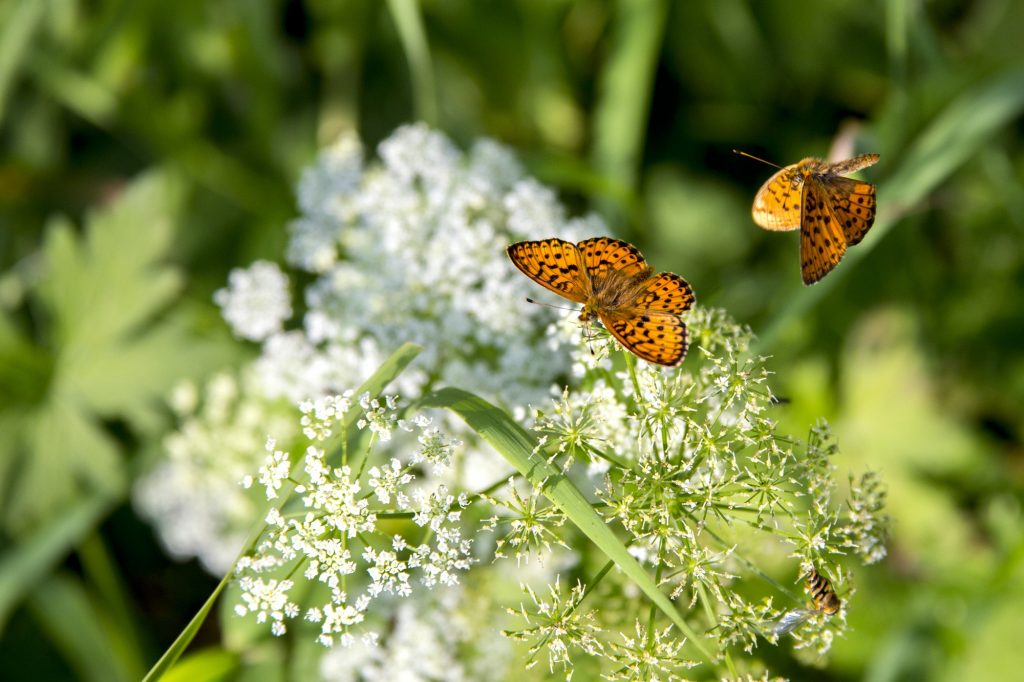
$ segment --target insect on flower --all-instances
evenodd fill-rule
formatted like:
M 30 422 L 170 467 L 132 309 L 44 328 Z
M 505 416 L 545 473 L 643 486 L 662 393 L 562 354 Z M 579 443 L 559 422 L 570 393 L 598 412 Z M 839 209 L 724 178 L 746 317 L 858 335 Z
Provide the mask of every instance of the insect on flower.
M 688 283 L 675 273 L 654 273 L 636 247 L 622 241 L 605 237 L 586 239 L 576 244 L 556 238 L 512 244 L 507 250 L 510 260 L 530 279 L 571 301 L 583 304 L 579 319 L 586 323 L 596 316 L 621 345 L 642 359 L 657 364 L 676 367 L 685 357 L 688 345 L 686 327 L 678 315 L 692 307 L 695 297 Z
M 879 154 L 863 154 L 847 160 L 832 163 L 816 158 L 807 158 L 779 170 L 764 183 L 755 196 L 752 211 L 753 220 L 762 228 L 777 231 L 800 229 L 801 274 L 804 284 L 809 285 L 819 281 L 839 263 L 847 248 L 860 242 L 873 224 L 876 210 L 875 185 L 842 176 L 873 165 L 879 160 Z M 776 165 L 745 153 L 737 153 L 771 165 Z
M 816 613 L 820 613 L 830 616 L 835 615 L 841 608 L 842 602 L 835 592 L 831 582 L 815 569 L 812 569 L 805 580 L 805 591 L 810 594 L 813 608 L 800 609 L 787 612 L 772 629 L 772 633 L 777 636 L 782 636 L 794 630 L 808 620 Z

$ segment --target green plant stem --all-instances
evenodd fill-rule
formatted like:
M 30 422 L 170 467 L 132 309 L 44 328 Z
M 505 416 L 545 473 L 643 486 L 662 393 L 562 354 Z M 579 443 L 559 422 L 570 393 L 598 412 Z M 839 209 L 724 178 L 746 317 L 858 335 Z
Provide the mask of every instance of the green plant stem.
M 688 644 L 696 649 L 702 659 L 710 665 L 714 664 L 715 656 L 706 640 L 691 627 L 615 534 L 604 519 L 597 514 L 586 499 L 565 475 L 541 457 L 536 456 L 536 438 L 517 423 L 508 414 L 473 394 L 453 388 L 445 388 L 428 396 L 421 402 L 424 406 L 448 408 L 459 416 L 565 514 L 567 518 L 620 568 L 670 619 L 688 639 Z
M 99 534 L 95 532 L 86 537 L 78 548 L 78 552 L 84 572 L 89 581 L 96 587 L 124 645 L 121 649 L 122 655 L 132 669 L 141 674 L 145 667 L 144 648 L 139 636 L 140 630 L 130 600 L 127 595 L 119 572 Z
M 609 54 L 598 81 L 598 101 L 594 117 L 594 141 L 592 157 L 594 165 L 611 183 L 634 195 L 638 163 L 643 147 L 658 54 L 660 50 L 668 11 L 667 0 L 617 0 L 614 4 L 615 17 Z M 598 207 L 612 225 L 624 223 L 624 206 L 602 201 Z
M 388 0 L 388 7 L 395 22 L 401 44 L 405 53 L 411 76 L 412 91 L 418 118 L 432 125 L 438 125 L 438 111 L 435 81 L 427 38 L 417 0 Z
M 719 623 L 715 612 L 708 597 L 706 587 L 701 583 L 697 583 L 696 588 L 699 594 L 699 598 L 706 615 L 713 628 L 717 627 Z M 728 649 L 723 649 L 722 654 L 728 670 L 732 678 L 737 678 L 738 674 Z

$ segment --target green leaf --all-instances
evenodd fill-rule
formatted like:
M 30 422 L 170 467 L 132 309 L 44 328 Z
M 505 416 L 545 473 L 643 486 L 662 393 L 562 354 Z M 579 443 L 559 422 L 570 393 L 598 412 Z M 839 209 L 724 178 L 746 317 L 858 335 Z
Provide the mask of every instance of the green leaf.
M 663 0 L 621 0 L 615 4 L 615 19 L 609 56 L 600 76 L 598 101 L 594 116 L 594 130 L 593 165 L 610 180 L 633 195 L 640 158 L 643 148 L 658 56 L 663 36 L 669 4 Z M 615 213 L 610 218 L 621 218 L 622 207 L 605 203 L 603 211 Z
M 206 619 L 218 598 L 233 577 L 234 566 L 227 573 L 198 612 L 156 663 L 146 676 L 143 682 L 151 682 L 160 679 L 166 675 L 188 646 Z M 372 396 L 379 395 L 389 383 L 399 375 L 423 349 L 419 345 L 406 343 L 397 350 L 355 391 L 356 396 L 368 393 Z M 252 544 L 262 532 L 264 526 L 262 519 L 254 529 L 240 556 L 248 552 Z M 339 432 L 348 429 L 354 422 L 359 414 L 358 410 L 351 410 L 344 416 L 344 427 Z M 278 508 L 284 507 L 288 497 L 278 503 Z
M 673 622 L 709 664 L 714 657 L 703 638 L 690 627 L 672 603 L 659 589 L 655 582 L 629 553 L 625 546 L 587 500 L 564 474 L 540 456 L 533 454 L 538 442 L 505 412 L 473 394 L 454 388 L 445 388 L 424 398 L 421 406 L 447 408 L 458 414 L 462 419 L 550 500 L 648 596 Z
M 34 345 L 21 332 L 4 312 L 0 309 L 0 413 L 7 411 L 22 413 L 43 401 L 50 385 L 54 367 L 53 357 L 45 350 Z M 6 460 L 0 455 L 0 468 Z M 0 449 L 4 443 L 0 441 Z
M 436 126 L 438 118 L 435 80 L 425 31 L 417 0 L 388 0 L 388 7 L 397 27 L 399 36 L 409 66 L 417 118 Z
M 0 630 L 6 622 L 10 614 L 26 593 L 35 590 L 38 583 L 45 578 L 72 546 L 76 545 L 108 512 L 114 505 L 114 500 L 98 496 L 82 498 L 78 503 L 67 508 L 64 514 L 55 516 L 52 521 L 9 548 L 0 557 Z M 0 424 L 0 431 L 6 425 Z
M 174 219 L 182 199 L 181 185 L 168 174 L 151 173 L 132 183 L 112 205 L 89 215 L 85 237 L 77 240 L 72 226 L 65 220 L 51 221 L 43 251 L 45 275 L 39 286 L 40 298 L 48 305 L 57 322 L 59 343 L 70 353 L 87 353 L 94 348 L 118 342 L 151 318 L 172 300 L 183 284 L 178 270 L 160 262 L 165 256 L 174 233 Z
M 126 421 L 141 435 L 160 425 L 159 411 L 168 392 L 180 378 L 199 375 L 226 360 L 225 343 L 196 337 L 184 315 L 167 311 L 181 290 L 181 272 L 162 262 L 171 244 L 175 216 L 183 197 L 180 185 L 167 174 L 150 173 L 127 187 L 113 204 L 91 214 L 81 237 L 66 219 L 51 220 L 41 255 L 41 275 L 30 294 L 48 323 L 45 342 L 32 346 L 12 332 L 0 335 L 0 356 L 18 360 L 18 371 L 0 371 L 0 382 L 11 386 L 10 394 L 30 401 L 5 400 L 9 421 L 8 457 L 0 469 L 0 485 L 11 492 L 2 509 L 4 525 L 15 535 L 24 533 L 80 494 L 126 490 L 123 459 L 117 442 L 107 434 L 98 417 Z
M 30 612 L 69 664 L 78 674 L 79 679 L 100 682 L 117 682 L 137 679 L 141 671 L 133 669 L 121 654 L 117 634 L 107 627 L 100 607 L 93 604 L 79 580 L 67 575 L 56 575 L 48 578 L 44 584 L 34 591 L 28 601 Z
M 66 395 L 73 395 L 77 401 L 89 405 L 92 412 L 102 415 L 118 415 L 144 430 L 151 428 L 161 411 L 168 391 L 184 377 L 195 377 L 228 361 L 232 357 L 231 343 L 226 335 L 219 339 L 215 337 L 200 337 L 193 329 L 192 320 L 182 313 L 174 312 L 148 328 L 143 336 L 125 338 L 121 341 L 93 349 L 88 361 L 64 363 L 65 373 L 61 375 L 58 387 Z
M 233 678 L 239 667 L 240 663 L 238 655 L 220 648 L 211 647 L 186 656 L 170 671 L 164 677 L 165 682 L 214 682 Z
M 7 491 L 2 510 L 7 527 L 15 530 L 34 528 L 26 537 L 38 532 L 35 527 L 48 511 L 81 497 L 90 497 L 97 494 L 104 498 L 121 495 L 126 488 L 125 472 L 117 447 L 108 435 L 87 415 L 68 402 L 54 400 L 26 413 L 13 412 L 0 416 L 0 422 L 5 434 L 4 445 L 0 450 L 5 462 L 0 469 L 0 487 Z

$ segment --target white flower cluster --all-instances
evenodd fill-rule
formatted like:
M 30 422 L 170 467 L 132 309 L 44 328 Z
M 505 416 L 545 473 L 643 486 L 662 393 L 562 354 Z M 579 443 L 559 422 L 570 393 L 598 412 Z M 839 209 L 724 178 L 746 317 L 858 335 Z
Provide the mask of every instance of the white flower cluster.
M 459 518 L 469 502 L 465 494 L 453 496 L 445 485 L 404 491 L 416 481 L 413 464 L 404 465 L 393 457 L 387 465 L 368 469 L 365 484 L 373 492 L 365 493 L 363 472 L 375 442 L 386 442 L 394 428 L 417 432 L 421 439 L 450 441 L 437 435 L 429 420 L 421 416 L 407 422 L 398 418 L 398 402 L 392 395 L 380 401 L 364 394 L 353 401 L 350 393 L 303 403 L 303 427 L 321 443 L 339 431 L 346 440 L 346 420 L 354 422 L 357 429 L 372 434 L 355 471 L 350 463 L 330 467 L 325 450 L 316 444 L 308 446 L 302 459 L 302 475 L 296 475 L 290 454 L 277 449 L 274 440 L 267 440 L 268 455 L 257 479 L 269 499 L 284 499 L 266 517 L 267 530 L 253 552 L 242 557 L 236 565 L 242 596 L 234 611 L 239 615 L 255 614 L 258 623 L 270 622 L 273 635 L 286 633 L 287 623 L 303 613 L 306 620 L 320 625 L 319 642 L 329 647 L 337 642 L 348 647 L 355 641 L 354 629 L 365 622 L 372 601 L 383 596 L 402 599 L 413 595 L 413 578 L 428 589 L 438 586 L 454 587 L 472 562 L 471 541 L 463 536 Z M 300 567 L 307 582 L 321 582 L 329 588 L 328 602 L 302 607 L 290 596 L 295 583 L 292 577 Z M 379 522 L 382 514 L 393 520 L 403 518 L 420 529 L 420 542 L 410 542 L 410 530 L 394 531 L 393 521 L 386 531 Z M 361 634 L 375 640 L 378 633 L 364 627 Z M 342 448 L 341 458 L 345 463 L 348 449 Z M 245 482 L 253 486 L 251 475 Z
M 376 365 L 393 349 L 410 340 L 424 345 L 418 382 L 436 379 L 518 406 L 543 398 L 554 378 L 567 367 L 567 353 L 543 337 L 552 312 L 524 303 L 531 286 L 508 261 L 504 248 L 513 241 L 557 236 L 576 240 L 603 227 L 580 220 L 567 220 L 553 192 L 525 176 L 510 152 L 490 140 L 479 141 L 464 155 L 443 135 L 421 124 L 402 127 L 379 145 L 380 163 L 364 163 L 362 147 L 354 137 L 345 137 L 323 153 L 315 165 L 302 176 L 298 191 L 302 215 L 292 223 L 287 262 L 317 277 L 303 292 L 307 308 L 302 331 L 279 332 L 266 339 L 259 367 L 268 388 L 298 399 L 337 390 L 340 378 L 347 385 L 364 378 L 360 369 Z
M 292 316 L 292 311 L 287 277 L 276 264 L 265 261 L 257 261 L 246 269 L 237 269 L 230 272 L 228 288 L 219 290 L 214 295 L 214 300 L 222 309 L 224 317 L 238 336 L 252 341 L 261 341 L 271 335 L 281 331 L 283 322 Z
M 509 641 L 502 638 L 481 638 L 481 627 L 490 623 L 487 610 L 469 608 L 466 603 L 466 596 L 460 587 L 431 591 L 429 599 L 402 600 L 391 616 L 390 632 L 385 639 L 360 638 L 347 648 L 334 647 L 323 654 L 319 671 L 323 680 L 330 682 L 484 682 L 509 679 L 511 648 Z
M 171 403 L 183 426 L 163 441 L 165 457 L 135 483 L 133 501 L 140 514 L 154 522 L 160 539 L 171 555 L 183 559 L 197 556 L 208 571 L 219 575 L 228 570 L 240 551 L 265 503 L 265 497 L 242 489 L 237 483 L 254 469 L 254 455 L 258 457 L 269 432 L 285 442 L 297 434 L 294 408 L 283 402 L 257 398 L 259 393 L 251 371 L 239 378 L 225 373 L 214 376 L 201 391 L 191 382 L 181 383 L 174 392 Z
M 545 398 L 552 382 L 570 365 L 563 336 L 545 336 L 555 313 L 524 301 L 535 287 L 508 262 L 504 248 L 515 240 L 557 237 L 575 240 L 607 231 L 596 219 L 567 219 L 553 192 L 526 176 L 510 151 L 489 140 L 478 141 L 464 154 L 443 135 L 420 124 L 400 128 L 379 145 L 379 160 L 366 160 L 359 140 L 350 134 L 325 151 L 302 176 L 297 188 L 300 216 L 291 224 L 286 262 L 313 277 L 291 277 L 291 282 L 311 280 L 300 292 L 289 292 L 289 279 L 277 265 L 261 261 L 232 273 L 227 287 L 214 296 L 237 336 L 262 343 L 259 357 L 236 380 L 232 415 L 181 412 L 180 430 L 168 441 L 167 458 L 135 486 L 135 501 L 176 557 L 198 556 L 206 568 L 218 574 L 227 568 L 258 513 L 253 497 L 237 487 L 240 477 L 258 466 L 267 429 L 259 425 L 259 415 L 293 415 L 288 407 L 359 384 L 404 341 L 420 342 L 426 350 L 395 382 L 398 395 L 417 397 L 428 382 L 443 381 L 500 401 L 520 411 Z M 434 472 L 457 471 L 463 485 L 484 487 L 509 469 L 487 448 L 466 447 L 460 467 L 448 467 L 455 442 L 436 431 L 419 429 L 415 460 Z M 304 300 L 305 315 L 286 329 L 293 295 Z M 382 441 L 398 426 L 373 421 L 372 413 L 367 419 Z M 308 438 L 318 439 L 313 421 L 301 424 Z M 409 445 L 401 439 L 390 444 L 396 455 Z M 292 433 L 273 432 L 284 445 Z M 220 398 L 209 394 L 204 401 L 214 406 Z

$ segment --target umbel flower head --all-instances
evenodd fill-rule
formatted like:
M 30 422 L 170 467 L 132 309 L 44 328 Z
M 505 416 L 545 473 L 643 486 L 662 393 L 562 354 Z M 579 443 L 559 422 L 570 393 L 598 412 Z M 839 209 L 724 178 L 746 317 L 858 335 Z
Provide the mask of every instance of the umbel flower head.
M 162 541 L 176 557 L 196 556 L 215 574 L 227 570 L 257 516 L 258 498 L 238 488 L 237 480 L 261 460 L 261 444 L 269 432 L 283 445 L 293 438 L 295 405 L 361 383 L 396 347 L 410 340 L 425 347 L 414 366 L 397 379 L 397 394 L 416 398 L 429 383 L 444 380 L 521 410 L 543 399 L 570 362 L 565 337 L 552 332 L 553 311 L 524 303 L 531 286 L 507 261 L 503 248 L 513 241 L 557 236 L 572 240 L 606 231 L 596 218 L 568 219 L 552 191 L 527 176 L 510 151 L 490 140 L 480 140 L 463 153 L 444 135 L 421 124 L 401 127 L 379 145 L 377 159 L 367 159 L 357 137 L 345 134 L 304 172 L 297 188 L 300 215 L 290 224 L 286 263 L 310 276 L 288 277 L 277 264 L 261 261 L 231 273 L 227 286 L 214 296 L 226 320 L 238 337 L 261 343 L 260 356 L 236 377 L 227 374 L 206 388 L 207 395 L 192 385 L 178 391 L 192 395 L 191 404 L 178 411 L 181 427 L 167 440 L 166 455 L 134 489 L 135 506 L 155 524 Z M 464 457 L 476 465 L 458 467 L 468 485 L 491 483 L 509 468 L 490 451 L 476 446 L 470 434 L 460 432 Z M 426 462 L 449 472 L 445 443 L 429 430 L 417 432 Z M 293 322 L 291 302 L 296 293 L 305 302 L 303 319 Z M 394 452 L 413 448 L 400 433 L 392 445 Z M 298 293 L 290 291 L 290 282 L 309 281 Z M 220 397 L 227 382 L 233 386 L 228 398 Z
M 263 445 L 269 432 L 285 443 L 300 433 L 294 407 L 281 400 L 272 400 L 263 396 L 253 371 L 249 368 L 237 376 L 227 372 L 219 372 L 201 388 L 190 382 L 183 382 L 173 392 L 171 406 L 180 423 L 180 428 L 163 440 L 164 457 L 144 476 L 139 479 L 133 491 L 134 502 L 140 513 L 153 521 L 164 545 L 172 556 L 182 559 L 197 556 L 204 567 L 213 574 L 222 574 L 229 569 L 265 505 L 264 499 L 240 487 L 239 481 L 253 471 L 263 453 Z
M 534 416 L 540 444 L 536 453 L 575 477 L 584 463 L 597 501 L 595 508 L 607 524 L 619 528 L 630 553 L 649 569 L 683 612 L 695 632 L 706 633 L 721 657 L 735 647 L 750 655 L 760 641 L 779 645 L 792 639 L 795 647 L 823 656 L 843 629 L 850 584 L 847 556 L 870 564 L 884 557 L 888 519 L 883 513 L 884 489 L 874 472 L 852 479 L 845 502 L 838 497 L 833 460 L 838 451 L 825 422 L 814 425 L 802 441 L 779 431 L 777 419 L 785 407 L 773 399 L 764 358 L 750 354 L 752 334 L 720 311 L 697 308 L 686 316 L 693 340 L 689 358 L 677 371 L 636 361 L 602 334 L 590 350 L 583 343 L 573 352 L 579 387 L 565 390 Z M 508 634 L 531 644 L 532 655 L 546 649 L 550 663 L 571 674 L 574 662 L 583 657 L 599 658 L 608 679 L 689 679 L 694 654 L 670 621 L 627 586 L 608 586 L 611 575 L 601 571 L 592 583 L 577 587 L 561 616 L 542 629 L 536 624 L 551 618 L 552 606 L 527 589 L 529 601 L 517 611 L 526 622 Z M 550 510 L 542 488 L 526 495 L 511 487 L 487 498 L 500 510 L 489 526 L 499 530 L 498 547 L 521 560 L 566 540 L 566 519 Z M 813 572 L 827 575 L 840 596 L 826 607 L 796 586 Z M 569 616 L 578 621 L 587 613 L 588 635 L 570 638 Z M 782 581 L 765 577 L 781 573 Z
M 254 264 L 247 275 L 233 274 L 228 289 L 217 294 L 226 318 L 240 336 L 262 340 L 265 348 L 257 366 L 270 395 L 284 394 L 296 401 L 363 380 L 367 368 L 377 366 L 391 350 L 408 341 L 425 347 L 408 390 L 436 378 L 514 406 L 541 399 L 566 365 L 567 352 L 543 335 L 552 312 L 522 303 L 528 287 L 505 259 L 503 247 L 512 241 L 557 235 L 571 239 L 600 226 L 566 218 L 552 191 L 526 177 L 510 152 L 485 139 L 463 153 L 441 134 L 421 124 L 402 127 L 379 145 L 379 162 L 366 162 L 358 139 L 348 135 L 323 152 L 315 165 L 304 173 L 297 189 L 302 215 L 291 224 L 287 263 L 315 277 L 302 293 L 306 308 L 300 329 L 284 331 L 279 324 L 260 327 L 250 320 L 280 320 L 283 308 L 274 292 L 282 282 L 266 271 L 267 263 Z M 253 291 L 261 281 L 269 291 L 262 296 Z
M 459 585 L 459 575 L 472 564 L 471 539 L 464 537 L 459 521 L 468 501 L 465 495 L 453 496 L 444 484 L 413 488 L 415 465 L 392 458 L 382 467 L 366 467 L 377 443 L 388 443 L 394 430 L 429 433 L 430 448 L 436 451 L 436 434 L 425 417 L 411 422 L 399 418 L 397 399 L 390 397 L 380 400 L 348 393 L 303 403 L 303 426 L 313 440 L 300 459 L 301 473 L 293 470 L 293 457 L 268 439 L 266 458 L 256 477 L 246 477 L 245 486 L 260 485 L 269 500 L 283 500 L 265 517 L 266 527 L 253 552 L 240 558 L 235 569 L 242 595 L 234 610 L 239 616 L 254 615 L 257 623 L 269 623 L 273 635 L 284 635 L 288 623 L 301 616 L 320 627 L 319 642 L 326 646 L 352 644 L 357 634 L 374 641 L 378 637 L 373 625 L 381 615 L 369 612 L 379 598 L 409 598 L 417 583 L 425 589 Z M 292 595 L 300 576 L 305 583 L 325 585 L 322 603 L 300 605 Z M 347 447 L 350 423 L 367 435 L 367 446 L 350 458 Z M 336 431 L 339 435 L 341 466 L 329 465 L 323 445 Z M 383 517 L 405 520 L 407 527 L 388 531 L 379 524 Z M 448 440 L 445 447 L 453 448 L 459 443 Z

